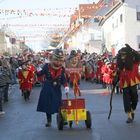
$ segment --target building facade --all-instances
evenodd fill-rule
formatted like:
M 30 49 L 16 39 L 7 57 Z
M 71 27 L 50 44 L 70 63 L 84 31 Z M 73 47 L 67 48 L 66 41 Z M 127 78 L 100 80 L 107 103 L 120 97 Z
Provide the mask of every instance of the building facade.
M 19 40 L 15 37 L 11 35 L 12 34 L 6 32 L 3 30 L 1 30 L 0 33 L 0 56 L 4 55 L 8 55 L 13 56 L 17 54 L 22 53 L 24 50 L 30 48 L 26 45 L 25 44 L 25 40 Z
M 102 26 L 103 38 L 102 40 L 104 45 L 110 52 L 115 53 L 112 55 L 116 55 L 119 49 L 120 49 L 125 45 L 123 44 L 127 43 L 134 49 L 138 51 L 140 50 L 140 4 L 139 0 L 124 0 L 122 1 L 118 1 L 118 2 L 105 16 L 105 18 L 100 21 L 99 25 Z

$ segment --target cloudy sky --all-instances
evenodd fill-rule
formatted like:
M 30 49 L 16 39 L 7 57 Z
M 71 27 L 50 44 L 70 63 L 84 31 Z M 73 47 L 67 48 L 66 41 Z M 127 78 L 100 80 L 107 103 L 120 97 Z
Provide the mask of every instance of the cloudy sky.
M 35 50 L 37 51 L 43 49 L 39 46 L 41 46 L 42 37 L 39 33 L 43 35 L 47 29 L 45 28 L 38 28 L 36 27 L 34 28 L 30 26 L 28 28 L 24 26 L 14 27 L 10 26 L 13 25 L 17 24 L 19 25 L 23 25 L 27 24 L 28 25 L 39 24 L 44 24 L 48 26 L 58 24 L 63 24 L 64 26 L 69 24 L 69 18 L 68 16 L 64 17 L 56 17 L 52 16 L 44 17 L 39 17 L 35 16 L 18 18 L 14 18 L 17 15 L 4 15 L 0 14 L 0 23 L 1 25 L 6 24 L 10 24 L 9 30 L 13 31 L 16 35 L 20 36 L 24 35 L 31 36 L 32 34 L 32 38 L 34 35 L 37 37 L 28 39 L 27 44 Z M 68 14 L 68 10 L 69 8 L 73 8 L 73 10 L 77 7 L 78 9 L 79 4 L 90 3 L 97 2 L 100 0 L 0 0 L 0 9 L 12 10 L 29 9 L 33 10 L 36 9 L 49 9 L 49 11 L 52 9 L 58 8 L 63 14 Z M 37 31 L 38 35 L 36 36 L 35 32 L 36 33 Z M 63 9 L 65 9 L 64 11 L 63 13 Z M 71 10 L 71 12 L 75 12 L 73 11 Z M 36 40 L 36 41 L 34 40 L 35 38 Z M 8 17 L 10 16 L 10 18 Z M 11 18 L 12 16 L 13 18 Z

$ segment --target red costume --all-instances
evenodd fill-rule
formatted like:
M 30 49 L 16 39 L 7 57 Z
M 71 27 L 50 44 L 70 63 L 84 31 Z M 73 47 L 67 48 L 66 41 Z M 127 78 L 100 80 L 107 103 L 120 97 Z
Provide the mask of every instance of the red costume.
M 97 70 L 95 75 L 96 75 L 97 82 L 101 82 L 102 80 L 102 75 L 101 70 L 103 63 L 101 60 L 98 60 L 97 63 Z
M 103 82 L 107 84 L 112 84 L 113 78 L 113 70 L 112 70 L 110 65 L 105 64 L 105 66 L 104 64 L 102 70 L 103 78 Z
M 121 50 L 119 50 L 117 57 L 117 64 L 118 70 L 117 74 L 119 75 L 115 78 L 116 80 L 118 76 L 118 79 L 120 83 L 120 87 L 122 88 L 123 92 L 123 100 L 125 112 L 128 114 L 128 118 L 126 122 L 127 123 L 132 123 L 134 119 L 134 110 L 136 110 L 137 105 L 138 101 L 137 84 L 139 84 L 140 82 L 140 76 L 138 72 L 138 67 L 140 60 L 140 54 L 134 50 L 127 44 L 125 44 L 125 48 L 124 46 Z M 112 83 L 117 83 L 115 82 L 114 82 Z
M 80 60 L 78 59 L 77 54 L 74 50 L 72 50 L 70 56 L 67 61 L 66 64 L 66 70 L 67 76 L 69 80 L 71 86 L 74 86 L 75 90 L 74 88 L 74 94 L 77 95 L 81 95 L 80 92 L 79 86 L 81 78 L 81 73 L 83 69 L 82 68 L 82 64 Z
M 35 84 L 36 80 L 35 74 L 36 68 L 33 64 L 28 64 L 28 70 L 31 71 L 34 76 L 33 79 L 33 84 Z
M 34 75 L 32 71 L 28 70 L 19 70 L 18 76 L 20 88 L 22 90 L 30 90 L 31 91 L 32 90 L 33 82 Z
M 133 65 L 133 69 L 131 70 L 125 70 L 125 68 L 122 72 L 121 70 L 119 77 L 120 77 L 120 87 L 122 88 L 126 88 L 127 87 L 136 85 L 140 83 L 140 76 L 138 72 L 138 65 L 140 64 L 137 63 Z
M 91 62 L 87 62 L 85 68 L 85 79 L 87 80 L 91 79 L 90 80 L 94 78 L 94 72 L 92 64 L 89 63 Z

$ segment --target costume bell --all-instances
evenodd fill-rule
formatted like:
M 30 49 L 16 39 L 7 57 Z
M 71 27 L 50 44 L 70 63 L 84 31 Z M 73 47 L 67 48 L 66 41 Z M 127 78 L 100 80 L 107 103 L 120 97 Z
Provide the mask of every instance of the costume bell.
M 62 65 L 64 61 L 64 57 L 63 52 L 61 49 L 57 49 L 53 51 L 53 53 L 50 57 L 50 63 L 45 64 L 41 71 L 37 72 L 37 75 L 40 76 L 45 75 L 45 80 L 42 88 L 40 94 L 39 101 L 38 99 L 37 111 L 41 112 L 45 112 L 47 117 L 47 122 L 46 127 L 47 127 L 51 126 L 52 118 L 52 114 L 57 113 L 58 113 L 59 110 L 61 105 L 62 97 L 61 85 L 63 85 L 65 88 L 65 92 L 69 92 L 69 90 L 65 74 L 65 70 L 63 66 Z

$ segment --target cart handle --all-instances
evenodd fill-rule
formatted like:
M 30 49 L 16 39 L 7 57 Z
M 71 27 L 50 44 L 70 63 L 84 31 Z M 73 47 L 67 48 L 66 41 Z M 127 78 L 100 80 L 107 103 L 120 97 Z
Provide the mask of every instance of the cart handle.
M 66 98 L 68 99 L 68 91 L 66 94 Z

